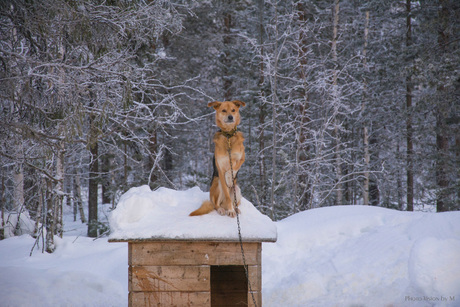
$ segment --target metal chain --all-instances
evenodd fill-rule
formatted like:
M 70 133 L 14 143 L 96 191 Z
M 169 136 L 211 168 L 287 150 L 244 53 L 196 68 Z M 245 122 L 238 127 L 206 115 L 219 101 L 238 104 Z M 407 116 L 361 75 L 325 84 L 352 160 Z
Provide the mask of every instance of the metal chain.
M 231 156 L 231 144 L 230 137 L 227 137 L 228 147 L 228 152 L 230 165 L 232 184 L 233 191 L 234 197 L 234 202 L 233 206 L 236 213 L 239 241 L 242 255 L 244 270 L 245 268 L 245 273 L 252 299 L 255 307 L 257 307 L 257 305 L 252 288 L 249 277 L 248 268 L 246 261 L 243 245 L 242 239 L 241 228 L 238 210 L 237 205 L 237 199 L 236 192 L 235 179 L 233 173 L 233 168 Z

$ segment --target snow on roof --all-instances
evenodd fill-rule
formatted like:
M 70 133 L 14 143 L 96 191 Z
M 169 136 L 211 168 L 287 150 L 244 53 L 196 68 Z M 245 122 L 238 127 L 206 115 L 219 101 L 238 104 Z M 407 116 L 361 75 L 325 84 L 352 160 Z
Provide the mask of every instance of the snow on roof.
M 215 211 L 202 216 L 188 216 L 191 212 L 200 207 L 203 201 L 209 198 L 209 194 L 202 191 L 197 187 L 184 191 L 178 191 L 162 187 L 152 192 L 148 185 L 132 188 L 121 196 L 116 208 L 109 216 L 109 221 L 111 230 L 110 241 L 165 240 L 194 240 L 239 241 L 238 234 L 237 219 L 226 216 L 221 216 Z M 243 198 L 240 207 L 241 212 L 239 216 L 243 241 L 252 241 L 275 242 L 277 237 L 277 230 L 274 222 L 268 217 L 259 212 L 249 201 Z

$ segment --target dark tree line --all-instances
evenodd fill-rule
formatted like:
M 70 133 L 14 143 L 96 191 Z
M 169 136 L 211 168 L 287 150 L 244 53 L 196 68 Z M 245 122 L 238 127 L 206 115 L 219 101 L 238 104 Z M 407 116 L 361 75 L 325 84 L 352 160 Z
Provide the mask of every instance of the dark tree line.
M 212 135 L 215 130 L 212 113 L 205 105 L 212 100 L 244 100 L 242 129 L 246 138 L 246 161 L 240 173 L 244 196 L 250 200 L 263 212 L 276 219 L 304 210 L 323 206 L 365 204 L 405 210 L 460 210 L 460 4 L 453 0 L 421 1 L 290 0 L 216 1 L 168 1 L 22 0 L 0 2 L 0 85 L 1 237 L 20 234 L 28 229 L 38 238 L 46 234 L 46 250 L 54 250 L 53 235 L 62 235 L 62 210 L 65 205 L 74 206 L 74 216 L 88 224 L 88 236 L 103 235 L 107 228 L 98 217 L 98 205 L 115 206 L 119 195 L 131 187 L 144 184 L 182 189 L 197 185 L 207 191 L 212 168 Z

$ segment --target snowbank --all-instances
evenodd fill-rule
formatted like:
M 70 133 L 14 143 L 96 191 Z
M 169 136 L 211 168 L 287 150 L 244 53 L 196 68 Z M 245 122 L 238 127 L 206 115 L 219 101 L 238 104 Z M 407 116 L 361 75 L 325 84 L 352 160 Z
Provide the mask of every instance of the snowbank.
M 367 307 L 405 306 L 414 307 L 460 307 L 460 212 L 432 213 L 403 212 L 373 207 L 353 206 L 314 209 L 300 213 L 275 223 L 278 231 L 277 243 L 263 243 L 262 254 L 262 268 L 263 306 L 310 307 L 360 306 Z M 108 243 L 105 238 L 95 240 L 84 237 L 88 227 L 80 222 L 73 222 L 71 208 L 65 207 L 64 223 L 65 231 L 64 238 L 55 240 L 57 248 L 54 254 L 41 253 L 37 250 L 29 257 L 34 240 L 28 235 L 0 240 L 0 306 L 70 306 L 74 307 L 101 306 L 128 306 L 128 255 L 126 243 Z M 196 188 L 174 195 L 177 208 L 184 202 L 194 202 L 193 209 L 207 196 Z M 237 223 L 234 219 L 212 215 L 192 218 L 202 221 L 217 218 L 223 222 Z M 151 211 L 142 208 L 139 215 L 131 211 L 130 219 L 143 222 L 144 214 Z M 166 196 L 173 191 L 159 191 L 159 196 Z M 142 188 L 147 197 L 153 193 L 146 188 Z M 207 224 L 201 222 L 199 227 L 208 228 Z M 242 217 L 247 213 L 243 207 Z
M 128 253 L 125 243 L 110 244 L 104 239 L 94 241 L 92 238 L 69 236 L 62 239 L 55 237 L 57 249 L 53 254 L 43 253 L 36 250 L 30 258 L 29 253 L 35 241 L 29 234 L 0 241 L 0 307 L 29 307 L 70 306 L 74 307 L 127 306 L 128 269 L 127 262 Z
M 116 208 L 109 217 L 111 231 L 110 240 L 154 239 L 162 240 L 166 239 L 183 240 L 191 239 L 206 240 L 238 241 L 237 219 L 225 216 L 220 216 L 216 211 L 202 216 L 189 217 L 189 214 L 200 206 L 203 201 L 209 198 L 209 193 L 203 192 L 197 187 L 184 191 L 179 191 L 163 188 L 153 191 L 147 186 L 132 188 L 121 196 Z M 243 240 L 276 241 L 277 233 L 275 224 L 266 216 L 260 213 L 250 202 L 243 198 L 240 208 L 241 212 L 239 216 Z
M 15 231 L 17 227 L 18 219 L 18 212 L 9 212 L 4 212 L 3 223 L 0 225 L 5 225 L 3 231 L 4 229 L 4 234 L 5 238 L 7 238 L 15 236 Z M 25 211 L 20 214 L 18 232 L 17 230 L 16 235 L 29 234 L 33 234 L 35 226 L 34 221 L 30 217 L 29 212 Z M 2 218 L 0 215 L 0 223 L 2 222 L 1 219 Z
M 344 206 L 315 209 L 296 214 L 277 223 L 278 233 L 277 244 L 263 244 L 263 294 L 264 306 L 453 306 L 460 306 L 460 212 L 434 213 L 403 212 L 375 207 L 355 206 Z

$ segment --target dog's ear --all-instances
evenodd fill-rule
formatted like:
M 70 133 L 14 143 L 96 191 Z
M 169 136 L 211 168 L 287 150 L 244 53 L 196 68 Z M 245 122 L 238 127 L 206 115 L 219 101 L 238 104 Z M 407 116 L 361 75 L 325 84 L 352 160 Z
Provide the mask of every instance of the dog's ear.
M 238 107 L 242 107 L 242 106 L 244 107 L 246 105 L 245 102 L 238 100 L 233 100 L 232 103 L 233 103 Z
M 218 101 L 214 101 L 209 103 L 208 102 L 208 107 L 212 107 L 217 110 L 220 106 L 221 104 L 222 103 Z

